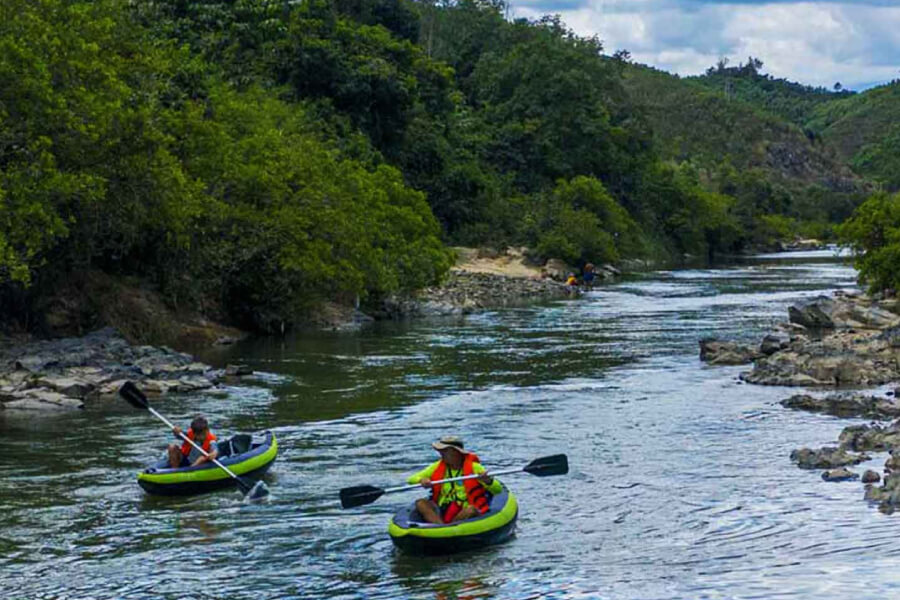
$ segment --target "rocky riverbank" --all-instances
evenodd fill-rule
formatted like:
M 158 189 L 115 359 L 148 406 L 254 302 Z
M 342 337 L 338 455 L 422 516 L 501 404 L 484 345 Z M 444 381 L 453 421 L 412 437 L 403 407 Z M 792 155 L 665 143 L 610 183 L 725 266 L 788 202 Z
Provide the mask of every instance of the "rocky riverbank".
M 780 402 L 786 408 L 833 415 L 838 417 L 869 419 L 870 423 L 849 425 L 843 429 L 834 445 L 817 449 L 799 448 L 791 453 L 790 459 L 803 469 L 825 469 L 821 476 L 828 481 L 861 481 L 865 487 L 864 498 L 878 504 L 881 511 L 894 512 L 900 505 L 900 388 L 890 389 L 890 384 L 900 381 L 900 305 L 896 299 L 873 298 L 859 294 L 836 293 L 833 297 L 821 297 L 790 307 L 787 322 L 780 324 L 756 346 L 706 338 L 700 342 L 700 359 L 711 364 L 753 364 L 752 370 L 741 374 L 740 378 L 749 383 L 765 385 L 805 386 L 813 388 L 812 392 L 794 395 Z M 889 453 L 884 466 L 884 482 L 879 486 L 881 475 L 869 469 L 861 475 L 847 468 L 872 459 L 871 453 Z M 822 392 L 842 386 L 882 386 L 880 394 L 851 391 Z
M 82 337 L 35 341 L 15 341 L 7 339 L 0 344 L 0 410 L 61 410 L 82 408 L 86 402 L 114 397 L 125 380 L 136 381 L 148 395 L 212 390 L 225 378 L 250 374 L 247 370 L 235 366 L 220 371 L 197 361 L 189 354 L 178 352 L 166 347 L 132 345 L 114 329 L 106 328 Z
M 460 271 L 452 271 L 443 285 L 422 290 L 414 296 L 401 297 L 397 296 L 387 299 L 383 304 L 382 310 L 372 314 L 376 318 L 400 319 L 404 318 L 461 315 L 489 309 L 524 305 L 542 301 L 577 297 L 582 292 L 581 288 L 566 285 L 551 279 L 533 279 L 496 274 Z
M 507 248 L 503 252 L 489 249 L 456 248 L 458 261 L 442 285 L 424 289 L 410 296 L 391 296 L 369 314 L 376 319 L 392 319 L 460 315 L 491 309 L 523 305 L 550 300 L 578 297 L 587 288 L 583 285 L 571 286 L 564 283 L 569 273 L 581 274 L 579 270 L 554 258 L 539 264 L 530 259 L 526 248 Z M 595 269 L 595 282 L 613 280 L 622 273 L 612 265 L 602 265 Z

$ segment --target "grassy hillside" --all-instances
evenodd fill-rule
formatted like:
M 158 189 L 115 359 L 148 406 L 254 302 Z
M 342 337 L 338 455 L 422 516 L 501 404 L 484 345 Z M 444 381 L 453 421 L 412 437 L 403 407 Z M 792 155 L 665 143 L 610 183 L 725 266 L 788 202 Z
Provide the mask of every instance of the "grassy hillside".
M 771 179 L 795 189 L 815 184 L 831 191 L 847 192 L 862 188 L 862 182 L 843 165 L 830 145 L 809 138 L 799 126 L 754 104 L 725 94 L 694 78 L 685 79 L 644 66 L 627 65 L 624 72 L 624 82 L 634 101 L 642 107 L 651 124 L 657 148 L 664 158 L 677 161 L 691 161 L 709 170 L 725 163 L 737 169 L 759 168 Z
M 841 158 L 849 163 L 859 174 L 878 182 L 891 191 L 900 190 L 900 80 L 869 90 L 863 93 L 819 106 L 810 116 L 807 126 L 836 148 Z

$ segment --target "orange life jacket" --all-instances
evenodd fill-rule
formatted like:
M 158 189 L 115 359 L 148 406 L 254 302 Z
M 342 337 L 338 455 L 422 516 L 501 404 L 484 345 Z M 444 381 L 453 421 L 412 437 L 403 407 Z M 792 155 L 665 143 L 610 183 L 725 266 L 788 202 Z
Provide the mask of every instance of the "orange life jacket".
M 207 435 L 200 446 L 205 452 L 210 453 L 211 451 L 211 443 L 218 438 L 207 429 Z M 181 447 L 181 453 L 185 456 L 189 456 L 190 453 L 193 447 L 186 440 Z M 191 440 L 196 442 L 194 431 L 190 428 L 186 431 L 186 436 Z
M 490 507 L 486 491 L 476 478 L 464 480 L 463 483 L 469 504 L 473 506 L 482 514 L 487 513 Z M 474 475 L 473 464 L 480 461 L 475 453 L 468 453 L 464 461 L 462 471 L 463 475 Z M 437 481 L 443 479 L 447 470 L 447 465 L 442 459 L 430 477 L 432 481 Z M 443 484 L 432 485 L 432 494 L 431 498 L 434 503 L 438 504 L 440 497 Z

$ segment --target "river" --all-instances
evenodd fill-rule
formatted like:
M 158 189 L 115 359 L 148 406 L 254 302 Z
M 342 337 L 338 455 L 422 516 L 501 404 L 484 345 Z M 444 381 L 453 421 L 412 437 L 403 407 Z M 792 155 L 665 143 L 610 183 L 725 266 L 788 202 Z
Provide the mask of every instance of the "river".
M 218 434 L 271 428 L 280 439 L 281 453 L 267 481 L 274 495 L 268 504 L 247 505 L 232 491 L 184 499 L 148 498 L 134 482 L 134 473 L 170 440 L 161 423 L 121 402 L 95 403 L 76 415 L 28 417 L 0 413 L 0 597 L 5 599 L 210 598 L 325 598 L 520 599 L 886 598 L 900 588 L 900 522 L 864 502 L 861 483 L 825 483 L 816 471 L 801 471 L 788 460 L 793 448 L 831 444 L 848 420 L 785 410 L 776 403 L 797 390 L 741 384 L 736 376 L 747 367 L 708 367 L 698 360 L 698 339 L 709 336 L 758 342 L 798 299 L 854 286 L 855 271 L 826 251 L 762 256 L 728 267 L 654 272 L 598 288 L 579 299 L 442 320 L 378 324 L 359 333 L 330 333 L 248 341 L 201 358 L 216 364 L 244 362 L 257 371 L 249 386 L 228 387 L 228 399 L 204 394 L 155 401 L 158 411 L 183 424 L 196 412 L 206 413 Z M 429 444 L 445 432 L 459 434 L 492 469 L 518 467 L 537 457 L 562 452 L 570 456 L 570 475 L 544 479 L 521 473 L 503 478 L 520 499 L 519 533 L 509 543 L 469 555 L 427 559 L 411 558 L 395 551 L 385 531 L 389 516 L 417 493 L 388 495 L 367 506 L 341 511 L 336 496 L 340 488 L 357 484 L 401 485 L 406 476 L 436 458 Z

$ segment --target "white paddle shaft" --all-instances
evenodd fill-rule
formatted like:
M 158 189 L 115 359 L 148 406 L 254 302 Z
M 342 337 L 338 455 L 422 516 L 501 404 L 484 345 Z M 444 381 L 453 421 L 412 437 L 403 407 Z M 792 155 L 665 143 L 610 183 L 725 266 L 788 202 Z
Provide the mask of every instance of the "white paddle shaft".
M 179 433 L 180 437 L 208 458 L 211 456 L 192 440 L 183 433 Z M 175 425 L 154 409 L 148 405 L 147 408 L 151 413 L 162 421 L 172 429 L 175 430 Z M 214 458 L 210 458 L 213 463 L 222 469 L 233 478 L 238 479 L 238 476 L 234 473 L 226 466 Z

